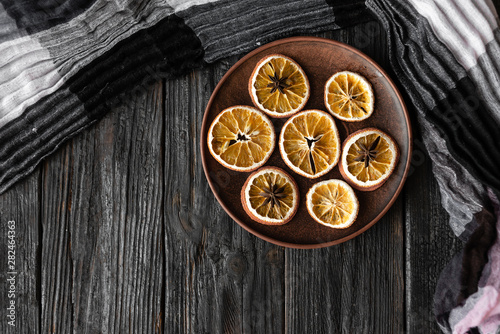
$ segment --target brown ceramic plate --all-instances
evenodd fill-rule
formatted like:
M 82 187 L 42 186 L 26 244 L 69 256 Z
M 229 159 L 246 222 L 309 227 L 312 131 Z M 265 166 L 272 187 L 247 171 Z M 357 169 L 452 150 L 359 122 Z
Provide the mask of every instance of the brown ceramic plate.
M 408 113 L 400 94 L 392 81 L 381 67 L 368 57 L 355 48 L 333 40 L 309 37 L 295 37 L 276 41 L 263 46 L 249 53 L 236 63 L 224 76 L 215 89 L 206 108 L 201 131 L 201 151 L 204 170 L 210 186 L 218 201 L 229 215 L 246 230 L 267 241 L 283 246 L 297 248 L 321 248 L 344 242 L 367 230 L 387 212 L 401 191 L 409 169 L 412 146 L 412 135 Z M 269 226 L 260 224 L 254 221 L 245 213 L 240 200 L 240 191 L 250 173 L 236 172 L 225 168 L 211 156 L 207 144 L 207 135 L 209 127 L 216 115 L 226 108 L 235 105 L 253 105 L 248 90 L 248 81 L 253 70 L 258 61 L 265 56 L 274 53 L 286 55 L 297 61 L 306 73 L 310 82 L 311 95 L 304 109 L 317 109 L 326 110 L 323 100 L 324 86 L 329 77 L 336 72 L 347 70 L 359 73 L 369 80 L 373 87 L 375 96 L 375 110 L 371 117 L 361 122 L 349 123 L 335 119 L 342 142 L 350 134 L 364 127 L 376 127 L 388 133 L 397 141 L 401 153 L 399 162 L 394 173 L 383 186 L 373 192 L 364 192 L 356 191 L 360 205 L 360 211 L 356 220 L 348 229 L 332 229 L 315 222 L 309 215 L 305 203 L 306 193 L 314 183 L 329 179 L 342 179 L 337 166 L 327 174 L 319 178 L 311 180 L 292 172 L 281 159 L 277 143 L 275 150 L 265 166 L 278 166 L 293 176 L 298 185 L 300 193 L 300 204 L 297 213 L 289 223 L 281 226 Z M 274 119 L 272 121 L 275 127 L 277 141 L 282 127 L 287 119 Z

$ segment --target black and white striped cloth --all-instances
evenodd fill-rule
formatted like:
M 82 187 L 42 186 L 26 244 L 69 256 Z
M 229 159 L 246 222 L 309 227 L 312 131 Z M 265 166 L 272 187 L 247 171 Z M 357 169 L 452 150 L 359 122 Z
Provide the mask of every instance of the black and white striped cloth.
M 374 19 L 380 21 L 387 34 L 391 64 L 395 77 L 414 105 L 426 147 L 433 162 L 433 170 L 440 187 L 443 205 L 450 215 L 450 225 L 456 235 L 467 242 L 463 252 L 457 256 L 443 272 L 436 291 L 435 306 L 437 320 L 444 332 L 464 333 L 472 327 L 483 333 L 494 333 L 500 323 L 500 255 L 498 201 L 500 189 L 500 36 L 498 15 L 491 0 L 368 0 L 364 1 L 298 0 L 285 1 L 267 0 L 65 0 L 0 0 L 0 192 L 4 192 L 14 183 L 30 173 L 40 161 L 66 140 L 96 121 L 121 100 L 121 94 L 132 91 L 146 81 L 180 74 L 230 55 L 241 54 L 277 38 L 334 29 Z

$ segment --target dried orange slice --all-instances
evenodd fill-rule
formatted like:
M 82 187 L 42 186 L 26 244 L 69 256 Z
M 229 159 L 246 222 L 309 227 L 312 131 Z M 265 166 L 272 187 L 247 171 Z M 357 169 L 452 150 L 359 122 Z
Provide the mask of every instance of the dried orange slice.
M 357 216 L 359 208 L 359 202 L 352 188 L 345 181 L 332 179 L 314 184 L 308 192 L 306 198 L 307 209 L 312 218 L 321 224 L 332 228 L 336 228 L 340 229 L 349 227 L 355 220 Z
M 340 144 L 338 130 L 332 117 L 325 112 L 318 110 L 308 110 L 299 113 L 288 120 L 283 127 L 280 135 L 279 146 L 281 155 L 285 163 L 295 172 L 308 178 L 316 178 L 325 174 L 331 170 L 338 162 L 340 155 Z
M 345 180 L 355 188 L 364 191 L 369 191 L 377 189 L 387 180 L 394 170 L 399 158 L 399 150 L 395 141 L 387 133 L 375 128 L 367 128 L 358 131 L 350 135 L 345 141 L 343 145 L 343 151 L 340 166 L 340 171 Z
M 257 64 L 250 78 L 249 85 L 249 92 L 255 106 L 256 106 L 271 116 L 280 118 L 284 117 L 288 117 L 302 109 L 305 105 L 310 95 L 310 88 L 309 83 L 304 71 L 295 61 L 288 57 L 277 54 L 273 54 L 265 57 Z
M 276 167 L 263 167 L 249 176 L 242 189 L 241 195 L 243 208 L 252 219 L 260 223 L 268 225 L 281 225 L 286 223 L 292 219 L 296 212 L 299 204 L 299 193 L 298 188 L 293 178 L 288 174 L 282 170 Z
M 211 154 L 216 160 L 224 166 L 233 170 L 240 171 L 251 171 L 263 165 L 268 159 L 274 149 L 275 143 L 275 135 L 274 128 L 272 124 L 265 114 L 253 107 L 245 106 L 233 106 L 222 111 L 214 120 L 209 128 L 208 137 L 208 147 Z
M 328 81 L 325 86 L 325 93 L 324 97 L 326 107 L 330 113 L 341 120 L 350 122 L 360 121 L 370 117 L 374 109 L 374 94 L 370 83 L 363 77 L 359 74 L 347 71 L 335 73 Z

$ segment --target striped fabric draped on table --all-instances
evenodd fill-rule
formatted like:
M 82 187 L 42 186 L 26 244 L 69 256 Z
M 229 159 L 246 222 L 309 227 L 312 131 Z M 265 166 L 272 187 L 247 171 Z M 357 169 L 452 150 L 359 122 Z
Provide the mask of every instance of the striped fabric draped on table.
M 158 77 L 171 77 L 231 55 L 241 54 L 278 38 L 335 29 L 370 20 L 378 20 L 386 31 L 389 47 L 389 55 L 394 76 L 413 104 L 426 148 L 433 163 L 433 171 L 440 187 L 443 205 L 450 215 L 450 225 L 456 235 L 466 243 L 463 251 L 454 258 L 443 272 L 436 288 L 434 307 L 437 321 L 445 333 L 465 333 L 470 330 L 482 333 L 494 333 L 500 327 L 500 241 L 496 238 L 500 229 L 499 210 L 500 178 L 500 35 L 498 14 L 490 0 L 369 0 L 363 1 L 301 0 L 284 1 L 268 0 L 64 0 L 0 0 L 0 192 L 4 192 L 14 183 L 29 174 L 42 159 L 54 151 L 63 142 L 99 119 L 122 100 L 123 95 Z

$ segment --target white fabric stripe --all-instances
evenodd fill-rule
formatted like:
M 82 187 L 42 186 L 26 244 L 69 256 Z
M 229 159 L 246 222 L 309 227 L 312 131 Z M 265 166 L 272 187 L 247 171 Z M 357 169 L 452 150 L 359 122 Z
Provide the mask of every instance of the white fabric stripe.
M 38 41 L 29 36 L 25 36 L 16 40 L 8 41 L 0 44 L 0 81 L 0 127 L 21 114 L 26 107 L 34 103 L 47 94 L 49 90 L 60 82 L 60 77 L 48 51 L 42 47 Z
M 484 8 L 487 4 L 482 0 L 474 0 L 478 3 L 483 2 L 480 6 L 476 7 L 470 0 L 459 1 L 453 0 L 408 0 L 421 15 L 427 19 L 436 35 L 450 50 L 455 56 L 458 62 L 467 70 L 476 65 L 478 57 L 485 52 L 485 45 L 493 40 L 494 37 L 492 31 L 498 27 L 498 23 L 496 13 L 489 11 L 485 13 L 477 9 Z
M 189 1 L 181 0 L 166 0 L 166 1 L 170 7 L 171 6 L 175 11 L 176 12 L 181 11 L 193 6 L 201 5 L 205 4 L 220 1 L 218 0 L 193 0 Z
M 139 0 L 117 1 L 97 0 L 88 10 L 69 22 L 32 35 L 5 42 L 0 44 L 0 116 L 0 127 L 20 115 L 30 105 L 34 104 L 42 98 L 54 92 L 61 87 L 66 80 L 92 61 L 108 51 L 119 42 L 140 30 L 149 28 L 173 12 L 172 8 L 165 4 L 164 0 L 148 1 L 144 7 L 144 2 Z

